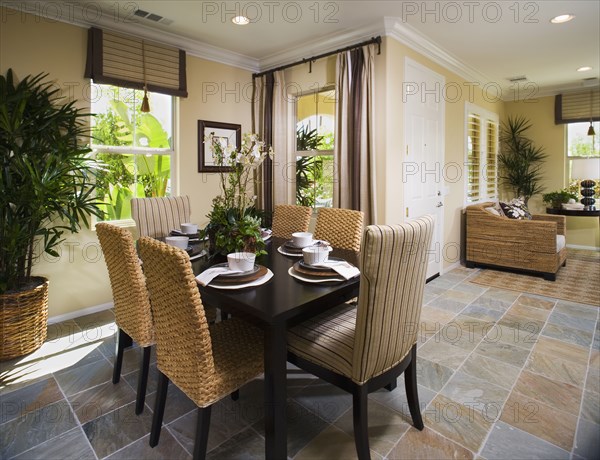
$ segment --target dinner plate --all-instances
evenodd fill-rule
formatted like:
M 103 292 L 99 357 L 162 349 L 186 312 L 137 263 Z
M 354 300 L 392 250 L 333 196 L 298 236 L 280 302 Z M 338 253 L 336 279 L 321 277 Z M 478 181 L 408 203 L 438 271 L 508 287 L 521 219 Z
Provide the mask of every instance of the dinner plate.
M 293 267 L 289 267 L 288 274 L 293 277 L 301 281 L 309 283 L 315 283 L 338 282 L 342 282 L 347 281 L 343 277 L 339 276 L 324 277 L 320 276 L 313 276 L 297 272 Z
M 232 273 L 224 273 L 219 275 L 218 278 L 223 278 L 234 279 L 246 277 L 257 273 L 260 269 L 259 265 L 255 264 L 251 270 L 242 272 Z M 212 268 L 228 267 L 228 263 L 226 261 L 225 263 L 215 264 Z

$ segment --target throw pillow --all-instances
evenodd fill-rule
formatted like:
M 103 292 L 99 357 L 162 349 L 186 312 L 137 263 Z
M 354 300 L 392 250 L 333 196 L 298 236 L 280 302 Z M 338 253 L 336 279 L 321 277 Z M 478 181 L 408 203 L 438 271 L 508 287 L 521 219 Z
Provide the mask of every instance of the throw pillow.
M 500 202 L 500 206 L 505 216 L 512 219 L 523 220 L 528 220 L 532 219 L 531 214 L 527 208 L 522 197 L 514 199 L 507 203 Z

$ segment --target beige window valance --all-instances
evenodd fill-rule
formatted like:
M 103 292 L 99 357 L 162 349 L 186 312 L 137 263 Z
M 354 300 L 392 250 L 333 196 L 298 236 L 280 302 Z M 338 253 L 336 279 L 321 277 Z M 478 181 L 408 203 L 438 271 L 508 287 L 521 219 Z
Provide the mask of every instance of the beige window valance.
M 85 77 L 93 79 L 95 83 L 108 84 L 137 89 L 143 89 L 145 84 L 148 91 L 183 97 L 187 97 L 186 65 L 186 55 L 184 51 L 170 46 L 144 40 L 137 37 L 91 27 L 88 32 L 88 50 Z
M 557 95 L 555 99 L 555 124 L 575 123 L 578 122 L 600 121 L 600 90 L 596 88 L 592 89 Z

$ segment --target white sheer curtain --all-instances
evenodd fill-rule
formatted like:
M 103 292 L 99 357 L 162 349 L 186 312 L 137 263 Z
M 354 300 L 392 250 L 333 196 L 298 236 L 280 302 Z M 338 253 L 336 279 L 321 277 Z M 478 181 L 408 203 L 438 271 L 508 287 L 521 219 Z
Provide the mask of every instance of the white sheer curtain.
M 365 215 L 365 224 L 375 223 L 376 198 L 375 193 L 375 159 L 373 132 L 373 90 L 375 45 L 367 46 L 338 54 L 336 64 L 338 82 L 337 101 L 336 139 L 334 152 L 337 168 L 336 181 L 334 185 L 334 205 L 338 207 L 363 211 Z

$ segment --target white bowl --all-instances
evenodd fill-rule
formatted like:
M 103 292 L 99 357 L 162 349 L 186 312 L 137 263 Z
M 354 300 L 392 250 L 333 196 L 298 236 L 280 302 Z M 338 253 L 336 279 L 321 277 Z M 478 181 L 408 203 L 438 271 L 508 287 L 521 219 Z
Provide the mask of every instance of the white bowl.
M 296 232 L 292 234 L 292 242 L 294 246 L 301 248 L 311 245 L 313 242 L 313 234 L 308 232 Z
M 187 234 L 196 234 L 198 231 L 198 226 L 197 224 L 187 223 L 181 223 L 180 225 L 181 231 L 182 233 Z
M 165 238 L 165 242 L 168 244 L 185 250 L 188 246 L 189 238 L 186 236 L 169 236 Z
M 302 252 L 303 252 L 303 259 L 306 264 L 312 265 L 324 262 L 328 259 L 329 252 L 329 248 L 326 246 L 313 246 L 309 247 L 305 247 Z
M 228 263 L 230 270 L 245 272 L 252 270 L 254 267 L 256 255 L 255 253 L 245 252 L 235 252 L 227 255 Z

